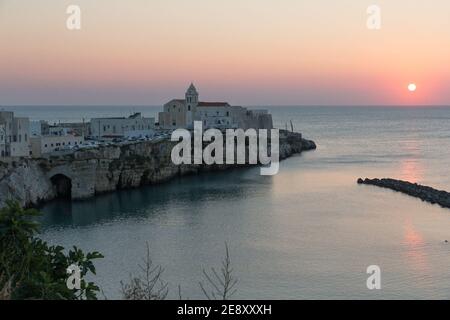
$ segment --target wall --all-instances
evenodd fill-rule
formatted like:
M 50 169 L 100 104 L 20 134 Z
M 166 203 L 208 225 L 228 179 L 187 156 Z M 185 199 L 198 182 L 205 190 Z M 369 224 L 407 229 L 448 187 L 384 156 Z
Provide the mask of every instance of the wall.
M 7 139 L 6 132 L 6 124 L 0 124 L 0 158 L 5 157 L 6 157 L 6 137 Z
M 69 135 L 65 135 L 59 136 L 54 135 L 50 136 L 39 136 L 30 138 L 30 143 L 31 147 L 32 157 L 37 158 L 35 157 L 40 157 L 44 154 L 50 153 L 59 150 L 63 149 L 70 146 L 80 145 L 80 144 L 84 143 L 84 137 L 80 136 Z
M 164 112 L 159 112 L 159 122 L 161 127 L 165 129 L 184 128 L 188 127 L 188 115 L 184 101 L 180 100 L 172 100 L 165 104 L 163 108 Z
M 98 138 L 106 136 L 110 136 L 123 137 L 125 131 L 150 130 L 154 130 L 155 128 L 154 118 L 146 118 L 139 117 L 135 118 L 97 118 L 91 119 L 90 128 L 90 133 L 92 137 Z
M 30 127 L 30 123 L 28 118 L 20 118 L 14 117 L 13 122 L 12 141 L 10 145 L 10 153 L 11 157 L 28 157 L 30 153 L 29 145 Z
M 232 111 L 231 107 L 202 107 L 198 106 L 197 109 L 197 115 L 202 122 L 204 128 L 238 128 L 237 122 L 235 122 L 232 115 Z

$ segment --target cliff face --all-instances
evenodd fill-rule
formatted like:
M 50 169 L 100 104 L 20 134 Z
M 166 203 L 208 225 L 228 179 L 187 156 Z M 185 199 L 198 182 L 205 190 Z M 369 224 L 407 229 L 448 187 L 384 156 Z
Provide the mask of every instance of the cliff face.
M 47 199 L 49 200 L 54 198 L 53 187 L 51 182 L 47 177 L 44 170 L 40 167 L 38 162 L 26 160 L 16 163 L 7 166 L 3 166 L 2 171 L 0 174 L 0 207 L 3 207 L 7 199 L 13 199 L 18 201 L 23 205 L 36 204 L 42 199 Z
M 13 199 L 18 201 L 24 206 L 33 206 L 60 196 L 65 196 L 75 199 L 82 199 L 91 197 L 97 194 L 128 188 L 133 188 L 144 185 L 161 183 L 177 176 L 204 171 L 223 170 L 238 165 L 174 165 L 171 160 L 171 150 L 177 143 L 166 140 L 162 141 L 141 142 L 127 145 L 102 147 L 95 149 L 79 151 L 69 155 L 55 156 L 43 159 L 26 159 L 10 164 L 0 164 L 0 207 L 3 207 L 7 199 Z M 314 142 L 302 139 L 301 134 L 280 131 L 280 158 L 284 159 L 296 153 L 317 148 Z

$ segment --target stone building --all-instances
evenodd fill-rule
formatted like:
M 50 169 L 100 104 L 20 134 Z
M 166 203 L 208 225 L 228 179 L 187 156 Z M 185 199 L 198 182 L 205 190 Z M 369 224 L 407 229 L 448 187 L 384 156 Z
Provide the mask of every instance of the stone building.
M 13 112 L 9 111 L 0 111 L 0 157 L 27 157 L 30 153 L 29 143 L 30 129 L 30 122 L 28 118 L 22 117 L 15 117 Z
M 30 139 L 30 145 L 31 153 L 30 153 L 33 158 L 38 158 L 43 155 L 51 153 L 56 151 L 67 150 L 78 145 L 82 145 L 84 142 L 84 137 L 82 136 L 71 134 L 51 134 L 53 135 L 32 136 Z
M 160 128 L 166 129 L 185 128 L 192 128 L 196 113 L 198 104 L 198 93 L 194 85 L 192 83 L 185 94 L 185 99 L 174 99 L 170 101 L 163 106 L 163 112 L 159 112 L 159 124 Z
M 250 128 L 259 129 L 270 129 L 273 127 L 272 116 L 265 110 L 252 110 L 239 106 L 233 106 L 226 102 L 205 102 L 199 101 L 199 95 L 197 90 L 193 84 L 191 84 L 185 94 L 185 99 L 174 99 L 165 104 L 163 108 L 163 112 L 159 112 L 159 124 L 161 129 L 172 129 L 181 128 L 192 129 L 194 121 L 202 121 L 204 128 L 216 128 L 220 129 L 233 128 L 239 128 L 246 129 Z
M 136 113 L 128 117 L 97 118 L 91 119 L 90 126 L 90 136 L 97 139 L 106 138 L 121 138 L 125 137 L 129 135 L 133 135 L 133 132 L 137 132 L 149 134 L 153 134 L 155 127 L 155 119 L 142 117 L 141 113 Z
M 7 137 L 6 133 L 7 127 L 6 123 L 4 123 L 0 122 L 0 158 L 5 157 L 6 155 L 6 143 Z

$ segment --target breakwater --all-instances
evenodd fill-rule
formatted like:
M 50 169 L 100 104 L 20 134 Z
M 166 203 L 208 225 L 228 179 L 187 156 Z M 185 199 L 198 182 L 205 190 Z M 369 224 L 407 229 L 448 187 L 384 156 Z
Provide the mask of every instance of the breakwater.
M 22 159 L 8 163 L 0 163 L 0 207 L 4 206 L 6 199 L 17 200 L 22 206 L 35 206 L 59 197 L 63 197 L 74 200 L 78 200 L 92 197 L 96 195 L 121 189 L 134 188 L 144 185 L 158 184 L 180 176 L 210 171 L 224 170 L 238 167 L 243 165 L 219 164 L 221 165 L 189 164 L 175 165 L 171 160 L 171 149 L 178 143 L 167 140 L 159 140 L 138 142 L 121 145 L 102 146 L 98 148 L 78 151 L 68 154 L 52 155 L 39 159 Z M 312 141 L 304 139 L 301 134 L 280 130 L 280 159 L 284 159 L 302 151 L 315 149 L 317 145 Z
M 363 184 L 376 186 L 389 189 L 406 194 L 410 196 L 418 198 L 426 202 L 433 204 L 437 204 L 445 208 L 450 208 L 450 193 L 445 191 L 435 189 L 431 187 L 405 181 L 392 179 L 367 179 L 369 178 L 363 179 L 361 178 L 357 180 L 358 184 Z

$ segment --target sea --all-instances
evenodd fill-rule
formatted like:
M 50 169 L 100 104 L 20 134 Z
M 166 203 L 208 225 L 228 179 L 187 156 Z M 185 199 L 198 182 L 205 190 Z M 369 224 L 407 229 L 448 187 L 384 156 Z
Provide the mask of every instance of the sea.
M 233 275 L 238 281 L 234 298 L 239 299 L 450 299 L 450 243 L 450 210 L 389 190 L 357 184 L 357 178 L 395 178 L 428 185 L 438 189 L 450 190 L 450 107 L 328 106 L 268 106 L 277 128 L 292 128 L 317 143 L 317 150 L 305 152 L 281 162 L 279 174 L 272 176 L 260 176 L 258 168 L 246 168 L 179 178 L 163 184 L 115 192 L 84 201 L 56 200 L 43 206 L 41 239 L 69 248 L 75 246 L 87 251 L 99 251 L 106 257 L 96 262 L 97 275 L 89 278 L 98 284 L 108 299 L 121 299 L 121 284 L 139 273 L 148 248 L 153 264 L 164 269 L 162 278 L 168 285 L 170 299 L 177 299 L 180 287 L 183 298 L 194 299 L 205 298 L 198 283 L 207 284 L 202 270 L 220 269 L 228 245 Z M 127 116 L 134 112 L 141 112 L 145 116 L 156 116 L 161 107 L 143 106 L 22 106 L 7 108 L 35 120 L 47 120 L 51 123 L 81 121 L 103 116 Z M 370 290 L 367 284 L 372 265 L 379 268 L 380 289 Z

